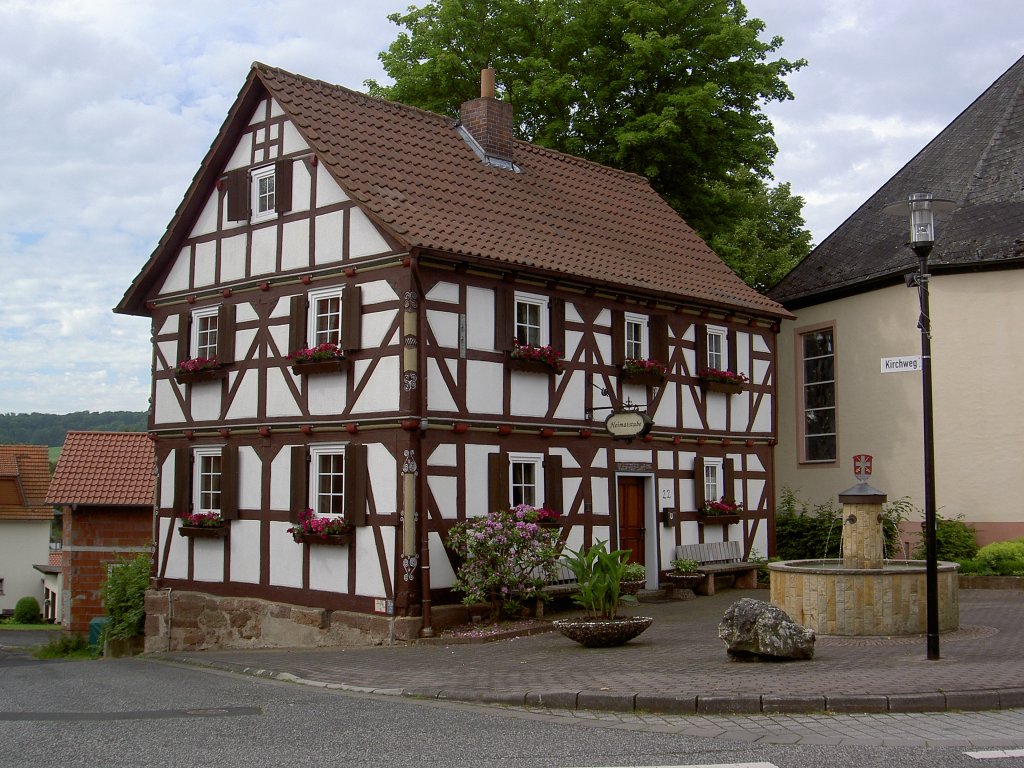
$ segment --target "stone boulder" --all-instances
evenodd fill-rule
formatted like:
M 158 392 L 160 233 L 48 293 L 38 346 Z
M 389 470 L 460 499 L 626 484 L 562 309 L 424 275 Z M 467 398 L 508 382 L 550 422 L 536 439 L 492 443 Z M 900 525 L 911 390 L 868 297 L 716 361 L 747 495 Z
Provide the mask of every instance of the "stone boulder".
M 719 636 L 726 644 L 728 653 L 733 659 L 771 661 L 809 659 L 813 658 L 815 638 L 814 630 L 798 625 L 781 609 L 765 601 L 743 597 L 728 608 L 719 626 Z

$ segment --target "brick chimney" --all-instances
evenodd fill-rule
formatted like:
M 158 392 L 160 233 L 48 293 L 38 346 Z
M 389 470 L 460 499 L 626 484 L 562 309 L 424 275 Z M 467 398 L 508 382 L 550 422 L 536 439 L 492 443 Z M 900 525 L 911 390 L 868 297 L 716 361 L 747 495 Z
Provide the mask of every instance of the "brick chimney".
M 491 67 L 481 70 L 481 97 L 464 103 L 460 107 L 460 119 L 463 126 L 480 146 L 487 156 L 509 161 L 513 161 L 513 110 L 511 104 L 495 98 L 495 72 Z

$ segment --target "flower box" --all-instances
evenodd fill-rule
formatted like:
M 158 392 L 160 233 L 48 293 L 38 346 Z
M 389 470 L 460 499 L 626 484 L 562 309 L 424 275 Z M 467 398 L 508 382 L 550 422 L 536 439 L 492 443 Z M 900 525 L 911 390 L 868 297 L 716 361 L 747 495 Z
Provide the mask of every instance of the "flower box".
M 194 538 L 222 538 L 227 536 L 230 527 L 227 524 L 218 526 L 181 526 L 178 530 L 179 535 L 183 537 Z
M 295 361 L 291 366 L 291 370 L 293 374 L 298 376 L 316 374 L 341 372 L 347 370 L 349 366 L 349 360 L 346 358 L 338 358 L 333 360 L 313 361 Z
M 509 353 L 506 358 L 506 367 L 510 370 L 531 373 L 549 374 L 561 375 L 563 371 L 552 367 L 547 363 L 541 360 L 526 359 L 513 357 Z
M 175 380 L 181 384 L 192 384 L 217 380 L 223 378 L 227 375 L 227 369 L 218 366 L 217 366 L 190 372 L 180 372 L 175 374 Z
M 646 386 L 662 386 L 665 382 L 668 375 L 654 370 L 639 372 L 629 372 L 623 369 L 620 374 L 620 378 L 625 382 Z
M 701 386 L 703 390 L 731 394 L 737 394 L 743 391 L 743 384 L 736 382 L 729 382 L 707 379 L 701 379 Z
M 322 535 L 310 533 L 295 534 L 295 540 L 300 543 L 312 545 L 321 545 L 342 546 L 352 544 L 354 533 L 352 530 L 342 533 L 330 534 Z
M 725 513 L 721 514 L 699 514 L 698 522 L 705 524 L 725 525 L 740 522 L 741 517 L 738 513 Z

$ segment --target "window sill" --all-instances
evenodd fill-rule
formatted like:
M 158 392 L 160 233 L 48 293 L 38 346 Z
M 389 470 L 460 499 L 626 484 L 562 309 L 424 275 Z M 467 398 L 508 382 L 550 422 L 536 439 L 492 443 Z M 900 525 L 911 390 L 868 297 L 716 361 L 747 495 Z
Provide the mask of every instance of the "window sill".
M 517 358 L 506 355 L 505 366 L 508 370 L 529 373 L 534 373 L 552 375 L 561 375 L 565 371 L 556 369 L 544 362 L 536 360 Z
M 298 376 L 342 372 L 349 368 L 350 362 L 347 357 L 333 360 L 306 362 L 296 362 L 291 365 L 291 370 L 293 374 Z
M 702 380 L 700 385 L 703 390 L 708 391 L 724 393 L 729 395 L 742 393 L 743 389 L 743 384 L 708 380 Z
M 225 524 L 215 527 L 193 526 L 183 526 L 179 527 L 178 532 L 180 536 L 190 538 L 222 538 L 226 537 L 229 531 L 229 526 Z
M 351 544 L 354 536 L 354 531 L 349 531 L 344 533 L 322 536 L 314 534 L 299 534 L 299 538 L 295 542 L 310 545 L 319 545 L 342 546 Z
M 621 380 L 628 383 L 646 386 L 662 386 L 665 382 L 668 376 L 656 372 L 628 373 L 621 371 L 620 376 Z
M 719 515 L 702 515 L 698 516 L 698 522 L 702 525 L 725 525 L 737 523 L 741 520 L 740 514 L 721 514 Z
M 192 384 L 217 380 L 226 377 L 228 371 L 226 367 L 217 366 L 217 367 L 186 373 L 177 373 L 174 377 L 179 384 Z

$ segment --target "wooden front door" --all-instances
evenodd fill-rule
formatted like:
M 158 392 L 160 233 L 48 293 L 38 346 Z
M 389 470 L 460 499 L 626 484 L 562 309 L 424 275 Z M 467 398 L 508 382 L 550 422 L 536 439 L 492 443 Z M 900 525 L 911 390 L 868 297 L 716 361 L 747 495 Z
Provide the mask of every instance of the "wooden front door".
M 618 507 L 619 549 L 631 549 L 629 562 L 645 564 L 645 524 L 644 520 L 645 504 L 645 479 L 641 477 L 619 477 L 618 482 Z

